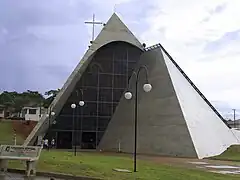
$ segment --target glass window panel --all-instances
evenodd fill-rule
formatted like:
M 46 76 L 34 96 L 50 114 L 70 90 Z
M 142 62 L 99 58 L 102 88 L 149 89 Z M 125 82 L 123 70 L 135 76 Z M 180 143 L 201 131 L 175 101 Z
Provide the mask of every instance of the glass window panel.
M 99 92 L 99 101 L 108 102 L 112 102 L 112 90 L 110 89 L 100 89 Z
M 77 138 L 72 140 L 74 141 L 75 144 L 75 140 L 76 140 L 76 145 L 79 145 L 77 146 L 81 145 L 81 134 L 83 134 L 79 131 L 75 131 L 74 135 L 73 133 L 74 137 L 75 138 Z
M 95 131 L 96 129 L 96 121 L 97 117 L 84 117 L 83 120 L 83 127 L 82 131 Z
M 95 87 L 93 88 L 88 88 L 84 89 L 83 94 L 83 100 L 86 101 L 97 101 L 97 88 Z
M 127 78 L 128 80 L 127 76 L 119 75 L 115 75 L 114 78 L 114 88 L 125 88 L 127 85 Z
M 29 114 L 36 114 L 37 110 L 38 109 L 29 109 Z
M 99 63 L 101 63 L 103 61 L 109 61 L 110 58 L 111 60 L 113 56 L 113 52 L 111 48 L 107 46 L 105 46 L 100 49 L 102 50 L 97 51 L 97 55 L 94 60 Z
M 110 118 L 107 118 L 99 117 L 98 124 L 98 131 L 105 131 L 105 130 L 107 127 L 110 120 Z
M 82 112 L 83 115 L 94 116 L 98 113 L 96 113 L 97 111 L 96 112 L 97 106 L 97 104 L 92 102 L 85 102 L 84 108 Z
M 93 87 L 97 86 L 97 74 L 90 73 L 86 73 L 86 76 L 83 77 L 83 80 L 84 86 L 93 86 Z
M 111 116 L 112 114 L 112 103 L 99 103 L 99 116 Z
M 127 49 L 124 47 L 125 48 L 121 47 L 122 48 L 119 47 L 117 48 L 115 48 L 114 51 L 114 61 L 123 61 L 127 62 L 128 54 Z
M 118 61 L 114 61 L 114 74 L 126 74 L 127 73 L 127 69 L 128 65 L 127 67 L 127 62 Z
M 130 61 L 133 62 L 138 62 L 139 60 L 139 56 L 140 58 L 141 52 L 139 50 L 131 48 L 128 52 L 128 58 L 130 63 Z
M 82 122 L 80 121 L 83 121 L 83 117 L 81 116 L 75 116 L 75 126 L 76 130 L 81 130 L 81 126 Z
M 68 100 L 69 103 L 71 101 L 73 103 L 78 104 L 79 101 L 83 98 L 82 95 L 81 90 L 83 90 L 83 88 L 81 88 L 75 87 L 75 88 L 72 92 Z
M 72 130 L 72 126 L 73 122 L 72 116 L 58 116 L 56 119 L 56 123 L 53 127 L 53 129 L 64 130 Z
M 80 117 L 84 115 L 84 109 L 86 105 L 86 103 L 87 103 L 89 102 L 85 102 L 84 106 L 79 106 L 79 104 L 76 108 L 75 112 L 76 116 L 79 116 Z
M 122 97 L 124 90 L 125 89 L 114 89 L 113 92 L 114 92 L 113 95 L 113 101 L 115 102 L 119 102 L 121 97 Z
M 90 69 L 90 73 L 92 73 L 96 75 L 96 77 L 98 73 L 102 71 L 103 71 L 102 64 L 101 64 L 94 62 L 93 62 Z
M 112 87 L 112 77 L 114 77 L 110 74 L 100 74 L 100 87 Z
M 113 63 L 110 59 L 109 61 L 104 61 L 101 63 L 102 67 L 102 71 L 105 73 L 112 73 L 113 71 Z
M 73 113 L 73 109 L 71 107 L 72 102 L 69 102 L 65 103 L 65 104 L 62 109 L 60 113 L 62 115 L 72 115 Z

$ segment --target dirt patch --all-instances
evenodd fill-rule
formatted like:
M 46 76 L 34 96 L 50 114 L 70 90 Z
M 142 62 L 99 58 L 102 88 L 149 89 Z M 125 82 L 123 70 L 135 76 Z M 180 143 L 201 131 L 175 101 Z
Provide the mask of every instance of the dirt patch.
M 153 162 L 167 165 L 171 165 L 185 167 L 190 167 L 188 168 L 196 167 L 191 164 L 187 162 L 192 162 L 199 161 L 199 159 L 193 158 L 180 158 L 174 157 L 158 156 L 149 156 L 141 155 L 137 157 L 140 159 L 145 160 Z
M 25 139 L 27 138 L 27 137 L 31 132 L 37 123 L 36 121 L 26 121 L 12 120 L 12 126 L 16 133 L 18 134 Z
M 187 158 L 181 158 L 169 157 L 153 156 L 155 157 L 149 156 L 139 156 L 139 159 L 141 159 L 157 163 L 162 164 L 175 166 L 187 168 L 192 169 L 200 169 L 208 171 L 225 171 L 234 172 L 234 167 L 231 171 L 231 167 L 237 166 L 237 170 L 240 170 L 240 164 L 239 162 L 229 161 L 213 160 L 207 159 Z

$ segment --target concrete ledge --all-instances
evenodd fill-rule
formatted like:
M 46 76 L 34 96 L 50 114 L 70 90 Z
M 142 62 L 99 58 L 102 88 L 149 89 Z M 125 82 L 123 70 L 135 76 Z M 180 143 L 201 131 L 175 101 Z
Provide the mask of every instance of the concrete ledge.
M 54 178 L 60 179 L 75 180 L 104 180 L 99 178 L 87 177 L 77 176 L 69 174 L 58 173 L 46 172 L 36 172 L 36 176 Z M 25 174 L 25 171 L 24 170 L 16 169 L 8 169 L 8 171 L 7 172 L 19 174 Z

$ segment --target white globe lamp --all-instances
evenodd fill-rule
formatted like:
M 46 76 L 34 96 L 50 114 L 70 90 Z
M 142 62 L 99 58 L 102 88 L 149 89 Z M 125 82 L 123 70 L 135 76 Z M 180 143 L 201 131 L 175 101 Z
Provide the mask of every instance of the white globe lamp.
M 51 112 L 51 116 L 54 116 L 55 114 L 55 112 Z
M 152 88 L 152 85 L 148 83 L 147 83 L 143 85 L 143 90 L 146 92 L 150 92 Z
M 130 92 L 126 92 L 124 95 L 124 97 L 128 100 L 130 100 L 132 97 L 132 93 Z
M 46 114 L 46 117 L 49 117 L 49 114 Z
M 82 106 L 84 106 L 85 102 L 84 104 L 84 101 L 79 101 L 79 105 Z
M 76 108 L 76 104 L 71 104 L 71 108 L 74 109 Z

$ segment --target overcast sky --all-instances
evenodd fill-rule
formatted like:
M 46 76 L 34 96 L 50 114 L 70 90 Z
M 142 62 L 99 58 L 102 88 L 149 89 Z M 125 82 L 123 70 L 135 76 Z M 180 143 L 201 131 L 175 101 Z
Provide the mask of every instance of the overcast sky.
M 29 89 L 43 92 L 50 89 L 55 89 L 61 87 L 77 64 L 86 50 L 91 38 L 91 27 L 83 22 L 90 19 L 95 12 L 97 20 L 106 22 L 112 14 L 115 6 L 116 12 L 129 28 L 137 37 L 141 42 L 145 42 L 148 46 L 161 42 L 172 56 L 193 81 L 213 104 L 224 113 L 226 118 L 232 116 L 232 108 L 236 108 L 240 113 L 240 98 L 239 94 L 240 90 L 240 48 L 240 0 L 234 0 L 157 0 L 146 1 L 140 0 L 87 0 L 0 0 L 0 92 L 4 90 L 13 91 L 11 90 L 22 91 Z M 101 31 L 101 26 L 97 26 L 97 32 Z

